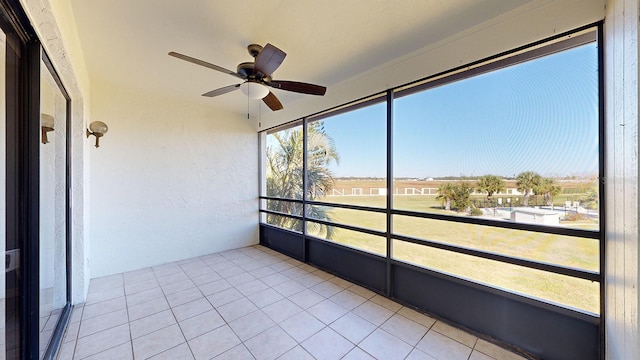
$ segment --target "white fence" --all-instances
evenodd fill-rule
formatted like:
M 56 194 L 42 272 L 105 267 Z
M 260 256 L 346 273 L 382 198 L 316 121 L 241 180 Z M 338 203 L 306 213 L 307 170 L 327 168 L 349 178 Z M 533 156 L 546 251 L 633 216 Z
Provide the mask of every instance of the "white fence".
M 331 192 L 328 196 L 382 196 L 387 195 L 387 189 L 385 188 L 374 187 L 368 188 L 352 187 L 354 188 L 333 188 Z M 394 195 L 438 195 L 437 188 L 418 188 L 407 187 L 403 188 L 394 188 Z M 493 195 L 513 195 L 511 196 L 523 195 L 516 189 L 508 189 L 504 192 L 497 193 Z M 473 191 L 473 195 L 486 195 L 486 192 Z

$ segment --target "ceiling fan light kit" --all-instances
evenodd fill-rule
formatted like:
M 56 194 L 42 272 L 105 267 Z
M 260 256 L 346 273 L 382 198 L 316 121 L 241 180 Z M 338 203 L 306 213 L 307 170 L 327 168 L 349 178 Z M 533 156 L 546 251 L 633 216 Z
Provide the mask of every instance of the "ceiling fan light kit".
M 265 104 L 273 111 L 281 110 L 283 107 L 280 101 L 269 89 L 269 87 L 277 89 L 312 95 L 324 96 L 327 87 L 312 84 L 293 81 L 277 80 L 272 80 L 272 74 L 281 64 L 286 56 L 284 52 L 271 44 L 267 44 L 263 47 L 260 45 L 252 44 L 247 47 L 249 54 L 256 60 L 253 62 L 243 62 L 237 66 L 237 72 L 182 54 L 175 52 L 169 52 L 168 55 L 202 66 L 237 77 L 245 81 L 240 84 L 231 85 L 207 92 L 202 96 L 211 97 L 218 96 L 239 89 L 251 99 L 262 99 Z
M 243 94 L 247 95 L 251 99 L 262 99 L 268 95 L 270 91 L 266 86 L 256 82 L 246 81 L 248 82 L 242 83 L 239 87 Z

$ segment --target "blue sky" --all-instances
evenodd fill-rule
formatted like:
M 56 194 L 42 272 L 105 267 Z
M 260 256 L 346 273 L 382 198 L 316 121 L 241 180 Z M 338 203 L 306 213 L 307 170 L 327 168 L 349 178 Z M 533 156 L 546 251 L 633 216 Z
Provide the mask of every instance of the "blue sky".
M 408 96 L 396 99 L 394 111 L 394 177 L 428 177 L 493 174 L 511 177 L 523 171 L 535 171 L 544 176 L 596 175 L 598 170 L 598 95 L 597 52 L 595 44 L 589 44 L 577 48 Z M 325 119 L 325 129 L 333 139 L 341 158 L 340 164 L 330 166 L 336 176 L 384 177 L 386 170 L 386 105 L 383 103 Z

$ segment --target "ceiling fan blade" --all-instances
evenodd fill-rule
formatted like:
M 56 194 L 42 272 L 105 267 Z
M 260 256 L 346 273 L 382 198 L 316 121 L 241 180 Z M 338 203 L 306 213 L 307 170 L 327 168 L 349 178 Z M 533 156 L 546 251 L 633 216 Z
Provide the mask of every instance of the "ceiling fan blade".
M 276 96 L 271 92 L 267 95 L 267 96 L 262 99 L 265 104 L 273 111 L 277 111 L 283 109 L 283 106 Z
M 213 90 L 204 94 L 201 95 L 203 96 L 210 97 L 214 97 L 220 95 L 228 93 L 237 89 L 240 87 L 240 84 L 234 84 L 236 85 L 232 85 Z
M 168 55 L 205 67 L 221 72 L 237 77 L 241 79 L 245 80 L 245 77 L 237 73 L 219 66 L 198 59 L 182 54 L 175 52 L 169 52 Z
M 273 80 L 265 84 L 274 88 L 284 90 L 313 95 L 318 95 L 323 96 L 326 92 L 326 87 L 323 86 L 306 83 L 291 81 L 281 81 Z
M 255 65 L 254 69 L 259 72 L 266 76 L 270 76 L 281 64 L 286 56 L 286 53 L 274 46 L 268 43 L 264 47 L 261 51 L 257 56 L 255 60 Z

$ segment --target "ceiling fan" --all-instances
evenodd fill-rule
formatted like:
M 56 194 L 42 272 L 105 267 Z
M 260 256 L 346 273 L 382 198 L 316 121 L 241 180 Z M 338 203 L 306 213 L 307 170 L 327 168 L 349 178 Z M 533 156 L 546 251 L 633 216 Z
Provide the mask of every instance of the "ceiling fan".
M 306 94 L 317 95 L 324 95 L 327 87 L 306 83 L 293 81 L 279 80 L 274 80 L 271 75 L 282 63 L 286 55 L 282 50 L 268 43 L 263 47 L 260 45 L 252 44 L 247 47 L 249 54 L 254 58 L 254 62 L 243 62 L 238 65 L 236 72 L 221 67 L 186 55 L 175 52 L 169 52 L 168 55 L 199 65 L 234 76 L 245 81 L 243 83 L 227 86 L 206 93 L 201 96 L 212 97 L 228 93 L 237 89 L 240 89 L 251 98 L 257 99 L 261 99 L 271 110 L 275 111 L 283 109 L 281 102 L 267 87 Z

